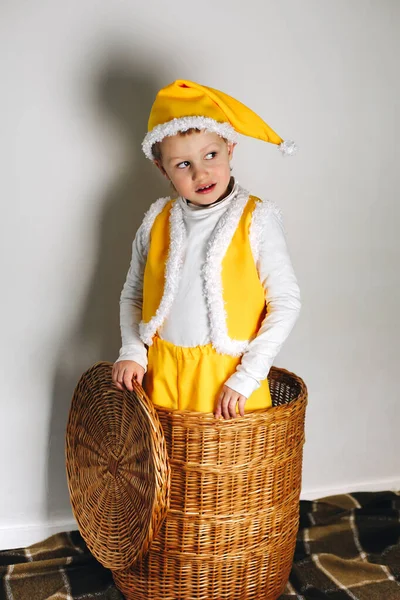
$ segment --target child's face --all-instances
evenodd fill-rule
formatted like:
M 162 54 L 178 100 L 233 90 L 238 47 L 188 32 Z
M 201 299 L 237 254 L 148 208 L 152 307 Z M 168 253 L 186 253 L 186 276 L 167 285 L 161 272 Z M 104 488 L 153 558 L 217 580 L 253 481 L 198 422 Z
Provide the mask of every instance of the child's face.
M 194 204 L 201 205 L 208 205 L 224 197 L 226 194 L 231 175 L 230 170 L 230 162 L 235 144 L 227 142 L 215 133 L 206 131 L 201 131 L 183 135 L 177 135 L 164 138 L 161 143 L 162 163 L 155 161 L 160 170 L 169 178 L 179 194 Z M 209 189 L 204 189 L 206 185 Z

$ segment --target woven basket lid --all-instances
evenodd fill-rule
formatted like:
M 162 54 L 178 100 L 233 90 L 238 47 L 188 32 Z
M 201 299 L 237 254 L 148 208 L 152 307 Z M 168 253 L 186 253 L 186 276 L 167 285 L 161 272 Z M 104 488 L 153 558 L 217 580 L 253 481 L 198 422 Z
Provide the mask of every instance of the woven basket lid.
M 170 472 L 164 436 L 156 411 L 140 385 L 134 384 L 134 392 L 118 390 L 111 379 L 112 363 L 101 362 L 96 364 L 82 375 L 74 392 L 66 431 L 66 456 L 67 476 L 72 508 L 82 536 L 95 558 L 107 568 L 114 570 L 127 568 L 140 556 L 145 553 L 160 527 L 168 510 L 170 477 Z

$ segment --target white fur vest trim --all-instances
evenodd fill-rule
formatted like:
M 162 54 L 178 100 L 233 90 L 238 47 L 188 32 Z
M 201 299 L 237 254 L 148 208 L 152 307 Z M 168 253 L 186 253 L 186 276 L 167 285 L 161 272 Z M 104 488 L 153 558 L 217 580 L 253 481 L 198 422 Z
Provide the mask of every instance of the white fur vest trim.
M 218 353 L 234 356 L 241 356 L 247 348 L 249 340 L 235 340 L 229 337 L 227 326 L 227 316 L 224 304 L 222 281 L 222 262 L 234 234 L 237 228 L 249 198 L 247 191 L 240 187 L 238 193 L 220 219 L 207 245 L 206 258 L 202 271 L 204 283 L 204 292 L 209 314 L 211 334 L 211 341 L 214 348 Z
M 151 230 L 153 226 L 155 220 L 157 216 L 161 213 L 165 206 L 171 199 L 170 197 L 163 197 L 165 198 L 160 198 L 154 202 L 152 204 L 144 216 L 141 227 L 141 242 L 142 246 L 146 251 L 146 256 L 149 248 Z
M 177 292 L 181 276 L 184 255 L 186 232 L 183 217 L 183 213 L 179 204 L 175 201 L 170 212 L 170 238 L 169 251 L 165 268 L 165 281 L 163 295 L 159 306 L 154 316 L 146 324 L 143 320 L 139 325 L 139 333 L 143 342 L 149 346 L 153 344 L 151 340 L 168 315 Z

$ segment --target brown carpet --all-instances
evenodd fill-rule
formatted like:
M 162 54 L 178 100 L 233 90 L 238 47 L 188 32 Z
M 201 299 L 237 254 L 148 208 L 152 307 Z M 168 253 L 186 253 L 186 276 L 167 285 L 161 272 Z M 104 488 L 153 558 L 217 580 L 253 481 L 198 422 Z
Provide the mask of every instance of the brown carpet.
M 313 502 L 300 501 L 300 525 L 294 562 L 289 583 L 285 592 L 278 600 L 349 600 L 400 600 L 400 493 L 389 492 L 367 493 L 360 492 L 321 499 Z M 0 600 L 124 600 L 115 587 L 110 572 L 102 567 L 90 554 L 83 540 L 77 531 L 58 534 L 28 548 L 0 552 Z

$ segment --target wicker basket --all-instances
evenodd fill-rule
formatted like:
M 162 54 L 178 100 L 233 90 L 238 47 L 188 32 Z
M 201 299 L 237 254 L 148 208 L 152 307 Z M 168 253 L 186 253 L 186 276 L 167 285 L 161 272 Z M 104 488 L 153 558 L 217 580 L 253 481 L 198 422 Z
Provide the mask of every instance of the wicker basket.
M 215 420 L 212 415 L 156 409 L 163 430 L 171 471 L 169 490 L 169 508 L 160 530 L 153 538 L 148 551 L 143 551 L 136 561 L 122 568 L 111 566 L 116 584 L 128 600 L 275 600 L 282 592 L 288 579 L 292 562 L 298 526 L 298 515 L 307 392 L 304 382 L 297 376 L 285 370 L 273 367 L 268 376 L 274 408 L 254 412 L 233 420 Z

